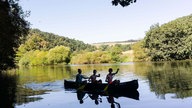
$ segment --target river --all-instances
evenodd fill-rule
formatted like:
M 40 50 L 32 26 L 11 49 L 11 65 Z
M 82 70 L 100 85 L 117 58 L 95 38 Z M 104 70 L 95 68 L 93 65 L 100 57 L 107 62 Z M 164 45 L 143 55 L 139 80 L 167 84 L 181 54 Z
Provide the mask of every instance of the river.
M 48 66 L 26 67 L 21 67 L 13 72 L 9 72 L 0 74 L 0 108 L 65 108 L 112 108 L 110 107 L 121 108 L 145 108 L 149 107 L 162 108 L 190 108 L 192 105 L 192 61 L 181 61 L 177 62 L 161 62 L 157 63 L 145 62 L 134 62 L 118 64 L 106 64 L 84 65 L 64 65 Z M 84 93 L 83 103 L 77 99 L 77 93 L 74 91 L 66 91 L 64 87 L 64 79 L 69 80 L 75 80 L 75 76 L 78 68 L 82 69 L 84 75 L 89 76 L 92 74 L 93 69 L 96 69 L 98 74 L 102 75 L 97 79 L 101 79 L 104 83 L 105 77 L 108 73 L 108 68 L 113 68 L 114 72 L 118 68 L 120 69 L 118 74 L 113 78 L 119 80 L 122 82 L 126 81 L 130 81 L 134 79 L 138 79 L 139 85 L 138 91 L 139 95 L 139 100 L 127 97 L 122 97 L 114 98 L 115 103 L 112 107 L 110 102 L 109 104 L 109 96 L 98 96 L 97 103 L 89 97 L 90 95 Z

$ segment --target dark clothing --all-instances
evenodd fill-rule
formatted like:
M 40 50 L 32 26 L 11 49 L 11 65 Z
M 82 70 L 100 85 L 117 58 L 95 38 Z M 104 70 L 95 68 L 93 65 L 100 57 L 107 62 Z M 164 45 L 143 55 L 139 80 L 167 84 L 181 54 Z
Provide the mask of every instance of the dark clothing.
M 86 77 L 80 74 L 77 74 L 76 77 L 76 83 L 82 83 L 83 81 L 82 82 L 83 77 L 85 79 L 88 79 Z

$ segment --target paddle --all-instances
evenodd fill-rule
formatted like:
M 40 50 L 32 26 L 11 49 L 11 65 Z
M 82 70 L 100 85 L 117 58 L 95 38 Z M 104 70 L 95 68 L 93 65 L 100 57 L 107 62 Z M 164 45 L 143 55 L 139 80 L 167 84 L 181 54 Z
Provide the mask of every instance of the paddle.
M 78 90 L 83 90 L 87 84 L 87 80 L 86 80 L 84 81 L 83 81 L 77 89 Z
M 106 92 L 108 88 L 109 84 L 104 88 L 104 92 Z
M 85 88 L 86 84 L 85 84 L 81 85 L 81 86 L 76 89 L 78 90 L 83 90 Z

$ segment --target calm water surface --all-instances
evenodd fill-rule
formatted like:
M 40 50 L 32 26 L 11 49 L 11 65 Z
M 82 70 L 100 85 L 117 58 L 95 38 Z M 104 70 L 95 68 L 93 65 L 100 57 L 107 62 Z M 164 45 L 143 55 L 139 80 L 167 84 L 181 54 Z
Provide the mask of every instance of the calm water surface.
M 115 72 L 118 67 L 120 69 L 119 73 L 113 79 L 118 79 L 122 81 L 129 81 L 134 79 L 138 79 L 139 85 L 138 91 L 139 93 L 139 100 L 134 99 L 126 97 L 122 97 L 114 98 L 114 101 L 118 103 L 115 104 L 115 108 L 145 108 L 149 107 L 162 108 L 191 108 L 192 104 L 192 62 L 187 61 L 183 62 L 176 62 L 154 63 L 135 63 L 113 64 L 91 65 L 77 65 L 63 66 L 63 65 L 44 67 L 34 67 L 22 68 L 18 69 L 16 73 L 2 74 L 0 79 L 1 79 L 0 106 L 1 104 L 0 108 L 111 108 L 111 104 L 107 101 L 107 96 L 99 96 L 99 104 L 96 105 L 94 100 L 91 99 L 87 93 L 83 98 L 83 102 L 81 105 L 77 97 L 77 93 L 74 91 L 65 91 L 63 81 L 65 79 L 70 80 L 74 80 L 78 68 L 81 68 L 86 76 L 90 76 L 92 74 L 92 70 L 95 69 L 102 75 L 99 79 L 102 79 L 103 83 L 106 75 L 107 75 L 108 68 L 112 67 Z

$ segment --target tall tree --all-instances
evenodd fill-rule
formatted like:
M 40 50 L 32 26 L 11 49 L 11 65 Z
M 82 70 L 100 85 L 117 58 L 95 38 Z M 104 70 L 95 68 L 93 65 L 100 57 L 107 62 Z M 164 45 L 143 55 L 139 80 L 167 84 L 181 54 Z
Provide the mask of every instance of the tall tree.
M 191 59 L 192 57 L 192 41 L 191 43 L 192 37 L 192 15 L 188 15 L 174 20 L 160 26 L 157 24 L 152 26 L 148 32 L 146 32 L 146 36 L 144 39 L 144 45 L 148 50 L 148 54 L 151 58 L 151 60 L 156 61 L 161 61 L 182 60 Z
M 28 33 L 29 27 L 29 23 L 24 19 L 28 14 L 24 12 L 19 4 L 18 5 L 19 0 L 0 0 L 0 71 L 5 70 L 10 67 L 10 68 L 15 66 L 14 60 L 15 58 L 16 50 L 23 36 L 24 36 Z

